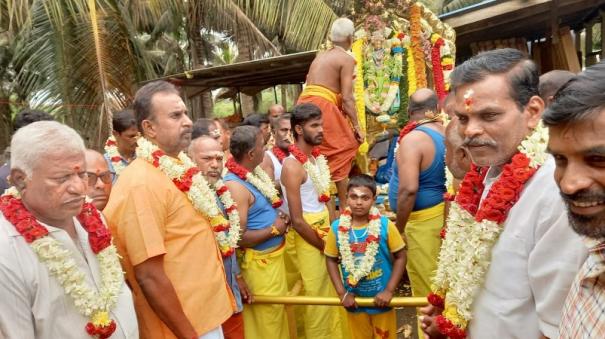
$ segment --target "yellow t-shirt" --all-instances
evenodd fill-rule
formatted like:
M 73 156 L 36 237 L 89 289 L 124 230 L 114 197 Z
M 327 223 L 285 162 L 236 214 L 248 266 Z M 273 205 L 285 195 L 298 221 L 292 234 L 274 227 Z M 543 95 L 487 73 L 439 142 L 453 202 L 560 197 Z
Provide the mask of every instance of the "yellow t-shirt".
M 405 244 L 398 230 L 393 222 L 389 220 L 387 228 L 387 242 L 390 252 L 394 253 L 399 251 L 405 247 Z M 324 254 L 327 256 L 337 258 L 339 255 L 339 251 L 336 239 L 336 236 L 331 227 L 326 238 L 326 242 L 324 250 Z M 356 227 L 353 229 L 359 230 L 367 227 L 367 224 L 362 226 Z
M 174 288 L 185 314 L 199 335 L 203 334 L 218 327 L 233 314 L 235 307 L 234 300 L 226 281 L 221 255 L 209 223 L 202 215 L 195 210 L 185 194 L 178 189 L 166 175 L 142 159 L 135 159 L 123 172 L 113 188 L 107 207 L 103 211 L 109 224 L 126 273 L 126 278 L 133 290 L 135 306 L 139 322 L 140 338 L 152 338 L 157 339 L 176 338 L 171 331 L 152 310 L 136 280 L 133 267 L 155 256 L 164 255 L 164 269 Z

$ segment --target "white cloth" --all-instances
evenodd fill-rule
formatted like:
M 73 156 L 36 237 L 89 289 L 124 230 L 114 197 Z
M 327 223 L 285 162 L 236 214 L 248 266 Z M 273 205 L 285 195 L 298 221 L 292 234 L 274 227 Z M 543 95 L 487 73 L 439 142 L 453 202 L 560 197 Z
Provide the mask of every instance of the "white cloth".
M 224 335 L 221 327 L 220 326 L 200 336 L 199 339 L 224 339 Z
M 309 175 L 307 174 L 307 178 L 304 183 L 300 187 L 300 191 L 302 207 L 302 211 L 306 213 L 315 213 L 323 211 L 326 208 L 325 203 L 319 202 L 319 195 L 315 188 L 313 183 Z M 280 183 L 282 188 L 284 204 L 286 205 L 288 204 L 286 190 L 284 186 Z M 284 161 L 297 161 L 293 155 L 289 155 Z
M 281 174 L 283 166 L 281 162 L 278 159 L 273 153 L 271 150 L 266 150 L 267 155 L 268 155 L 272 162 L 274 170 L 274 181 L 276 185 L 281 186 Z M 286 201 L 277 209 L 280 211 L 285 214 L 289 215 L 289 211 L 287 201 Z M 283 195 L 285 200 L 285 194 L 281 194 Z
M 90 338 L 85 329 L 88 319 L 77 311 L 71 298 L 65 294 L 63 288 L 56 279 L 50 275 L 46 266 L 39 261 L 36 254 L 10 222 L 9 223 L 0 212 L 0 338 L 28 339 L 32 338 L 45 339 L 73 339 Z M 99 288 L 101 284 L 100 268 L 96 258 L 89 245 L 87 233 L 74 217 L 78 238 L 85 257 L 67 233 L 61 229 L 45 225 L 52 237 L 61 242 L 66 249 L 70 251 L 79 269 L 84 274 L 87 285 Z M 117 327 L 111 339 L 139 338 L 137 320 L 130 290 L 124 282 L 116 307 L 111 312 L 111 319 L 115 320 Z
M 520 198 L 510 211 L 502 232 L 492 251 L 492 258 L 485 282 L 473 305 L 473 318 L 470 323 L 469 337 L 478 339 L 487 338 L 539 338 L 541 333 L 550 338 L 557 338 L 563 304 L 576 274 L 587 256 L 587 252 L 580 237 L 570 228 L 564 205 L 553 177 L 555 165 L 553 159 L 549 158 L 525 187 Z M 489 171 L 485 181 L 487 191 L 493 182 L 494 171 Z

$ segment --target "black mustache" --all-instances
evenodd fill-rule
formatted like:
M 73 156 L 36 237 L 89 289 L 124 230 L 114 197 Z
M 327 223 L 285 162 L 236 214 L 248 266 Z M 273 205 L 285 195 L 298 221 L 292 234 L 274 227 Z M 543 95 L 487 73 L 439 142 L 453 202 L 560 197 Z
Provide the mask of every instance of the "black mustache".
M 592 202 L 605 201 L 605 191 L 593 191 L 583 190 L 572 194 L 568 194 L 560 192 L 561 197 L 563 198 L 564 202 L 569 203 L 573 202 L 580 203 L 588 203 Z

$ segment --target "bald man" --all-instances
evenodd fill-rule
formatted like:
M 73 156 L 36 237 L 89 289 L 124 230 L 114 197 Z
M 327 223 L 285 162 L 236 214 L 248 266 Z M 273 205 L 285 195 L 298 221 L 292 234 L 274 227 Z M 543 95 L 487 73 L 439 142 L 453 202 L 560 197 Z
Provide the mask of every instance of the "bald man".
M 545 104 L 547 108 L 550 105 L 556 92 L 568 81 L 574 76 L 574 73 L 566 70 L 554 70 L 544 74 L 540 76 L 539 81 L 539 93 Z
M 236 312 L 226 321 L 222 324 L 223 334 L 226 339 L 244 339 L 244 324 L 242 314 L 243 306 L 243 302 L 252 303 L 252 296 L 242 276 L 237 262 L 235 252 L 230 255 L 222 258 L 227 282 L 230 287 L 236 301 Z M 207 134 L 204 134 L 192 140 L 188 150 L 188 153 L 212 188 L 218 181 L 222 179 L 223 165 L 223 159 L 224 155 L 221 143 L 214 137 Z M 222 204 L 218 206 L 224 211 Z M 217 201 L 220 201 L 217 196 Z
M 268 116 L 270 120 L 272 125 L 273 125 L 274 121 L 281 115 L 285 113 L 285 110 L 283 106 L 279 104 L 274 104 L 269 107 L 268 112 Z
M 87 196 L 93 200 L 92 202 L 98 210 L 103 210 L 108 202 L 112 187 L 112 182 L 115 176 L 115 173 L 109 170 L 107 162 L 101 153 L 91 149 L 87 149 L 85 153 L 86 169 L 88 177 L 88 185 Z
M 445 208 L 443 197 L 445 191 L 445 128 L 437 117 L 438 101 L 436 93 L 427 87 L 416 91 L 409 99 L 408 111 L 409 119 L 417 124 L 415 128 L 398 140 L 399 144 L 393 169 L 393 174 L 389 184 L 389 204 L 397 216 L 396 224 L 401 233 L 405 234 L 408 251 L 407 271 L 410 279 L 413 296 L 419 297 L 427 295 L 430 291 L 430 280 L 437 267 L 437 259 L 441 243 L 439 234 L 443 225 Z

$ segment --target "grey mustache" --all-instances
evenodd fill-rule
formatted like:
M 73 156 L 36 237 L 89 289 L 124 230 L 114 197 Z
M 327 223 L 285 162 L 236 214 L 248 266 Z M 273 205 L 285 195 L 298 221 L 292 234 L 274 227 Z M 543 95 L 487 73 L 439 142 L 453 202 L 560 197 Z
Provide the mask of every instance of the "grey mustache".
M 482 140 L 466 138 L 463 142 L 462 146 L 468 147 L 487 146 L 496 146 L 496 143 L 492 141 L 488 140 Z

